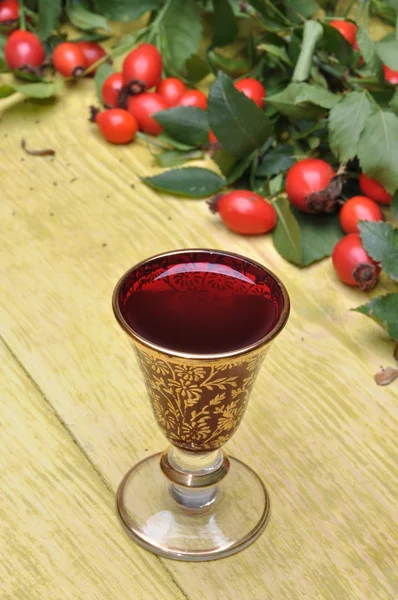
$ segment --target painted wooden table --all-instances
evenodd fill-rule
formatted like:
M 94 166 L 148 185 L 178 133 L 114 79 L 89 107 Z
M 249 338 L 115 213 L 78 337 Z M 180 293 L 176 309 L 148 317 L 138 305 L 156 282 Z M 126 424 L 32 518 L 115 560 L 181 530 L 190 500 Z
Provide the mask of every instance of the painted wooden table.
M 87 119 L 88 107 L 95 100 L 92 80 L 70 86 L 58 101 L 42 105 L 10 98 L 1 119 L 1 231 L 0 360 L 1 382 L 0 425 L 0 599 L 5 600 L 235 599 L 278 600 L 392 600 L 398 596 L 397 453 L 397 386 L 377 387 L 372 378 L 381 365 L 391 364 L 393 344 L 377 325 L 348 309 L 365 301 L 365 296 L 338 283 L 328 260 L 302 271 L 279 258 L 269 237 L 244 238 L 228 233 L 209 211 L 204 201 L 183 200 L 155 193 L 140 182 L 140 177 L 153 172 L 153 157 L 143 141 L 123 148 L 107 146 Z M 158 558 L 135 545 L 120 528 L 113 500 L 119 480 L 132 464 L 167 445 L 155 424 L 133 353 L 113 317 L 110 304 L 113 287 L 120 275 L 132 264 L 152 254 L 181 247 L 211 247 L 242 253 L 268 265 L 285 281 L 293 302 L 289 324 L 272 348 L 260 374 L 244 422 L 226 450 L 248 462 L 268 482 L 274 510 L 266 531 L 254 545 L 238 555 L 212 563 L 179 563 Z M 27 156 L 19 146 L 23 137 L 31 148 L 55 148 L 56 158 Z M 376 292 L 389 289 L 383 281 Z

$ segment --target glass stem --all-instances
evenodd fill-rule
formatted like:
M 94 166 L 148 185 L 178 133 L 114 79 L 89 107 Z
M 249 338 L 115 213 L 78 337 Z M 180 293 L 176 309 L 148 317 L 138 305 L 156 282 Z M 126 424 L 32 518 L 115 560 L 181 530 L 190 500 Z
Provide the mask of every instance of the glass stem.
M 170 482 L 169 490 L 174 500 L 183 507 L 189 509 L 204 509 L 215 501 L 217 494 L 217 484 L 227 475 L 229 468 L 229 460 L 225 452 L 220 450 L 204 453 L 194 453 L 184 451 L 175 447 L 170 447 L 162 456 L 160 460 L 161 469 Z

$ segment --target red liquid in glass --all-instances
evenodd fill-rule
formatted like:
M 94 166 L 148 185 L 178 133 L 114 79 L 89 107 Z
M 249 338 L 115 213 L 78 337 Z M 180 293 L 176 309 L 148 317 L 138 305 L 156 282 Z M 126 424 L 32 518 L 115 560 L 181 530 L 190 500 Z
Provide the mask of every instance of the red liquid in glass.
M 236 270 L 239 265 L 232 265 L 206 262 L 202 260 L 179 263 L 175 259 L 171 265 L 154 265 L 151 271 L 147 268 L 141 279 L 136 278 L 124 297 L 121 308 L 124 319 L 134 331 L 147 340 L 155 344 L 171 350 L 196 354 L 212 354 L 233 351 L 253 344 L 269 333 L 275 325 L 279 315 L 278 299 L 271 296 L 270 289 L 264 282 L 264 273 L 257 267 L 251 272 Z M 263 279 L 259 282 L 256 278 L 256 268 Z

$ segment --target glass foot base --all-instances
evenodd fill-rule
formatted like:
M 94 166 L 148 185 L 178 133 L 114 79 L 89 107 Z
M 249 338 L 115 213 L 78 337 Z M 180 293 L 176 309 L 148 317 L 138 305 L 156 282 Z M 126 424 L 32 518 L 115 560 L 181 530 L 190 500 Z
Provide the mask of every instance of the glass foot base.
M 133 467 L 126 475 L 120 484 L 117 495 L 117 506 L 123 525 L 134 540 L 148 550 L 168 558 L 189 561 L 204 561 L 225 557 L 242 550 L 257 539 L 266 526 L 270 510 L 269 496 L 263 483 L 253 470 L 237 459 L 230 458 L 230 469 L 228 475 L 213 488 L 214 493 L 209 495 L 210 501 L 202 508 L 187 508 L 180 504 L 171 484 L 160 469 L 160 452 L 145 459 Z

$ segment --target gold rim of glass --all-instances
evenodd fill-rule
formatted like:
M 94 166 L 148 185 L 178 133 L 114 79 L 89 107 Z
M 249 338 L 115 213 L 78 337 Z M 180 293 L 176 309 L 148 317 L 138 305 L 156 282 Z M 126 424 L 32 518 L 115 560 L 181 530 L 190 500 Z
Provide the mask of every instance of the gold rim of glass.
M 188 248 L 156 254 L 136 264 L 126 271 L 119 280 L 114 289 L 112 300 L 112 305 L 115 316 L 119 324 L 126 333 L 137 342 L 150 349 L 171 357 L 176 357 L 195 360 L 213 360 L 238 357 L 250 352 L 267 344 L 277 336 L 284 327 L 289 316 L 290 310 L 290 299 L 287 291 L 284 285 L 278 277 L 270 270 L 260 263 L 245 256 L 235 253 L 220 250 L 203 248 Z M 252 264 L 274 279 L 281 291 L 283 299 L 283 306 L 277 322 L 269 333 L 250 345 L 229 352 L 208 354 L 199 354 L 182 352 L 155 344 L 146 339 L 135 331 L 127 322 L 124 318 L 119 305 L 119 296 L 120 290 L 126 279 L 132 272 L 145 264 L 154 260 L 190 253 L 191 252 L 202 252 L 210 255 L 215 254 L 239 259 Z

